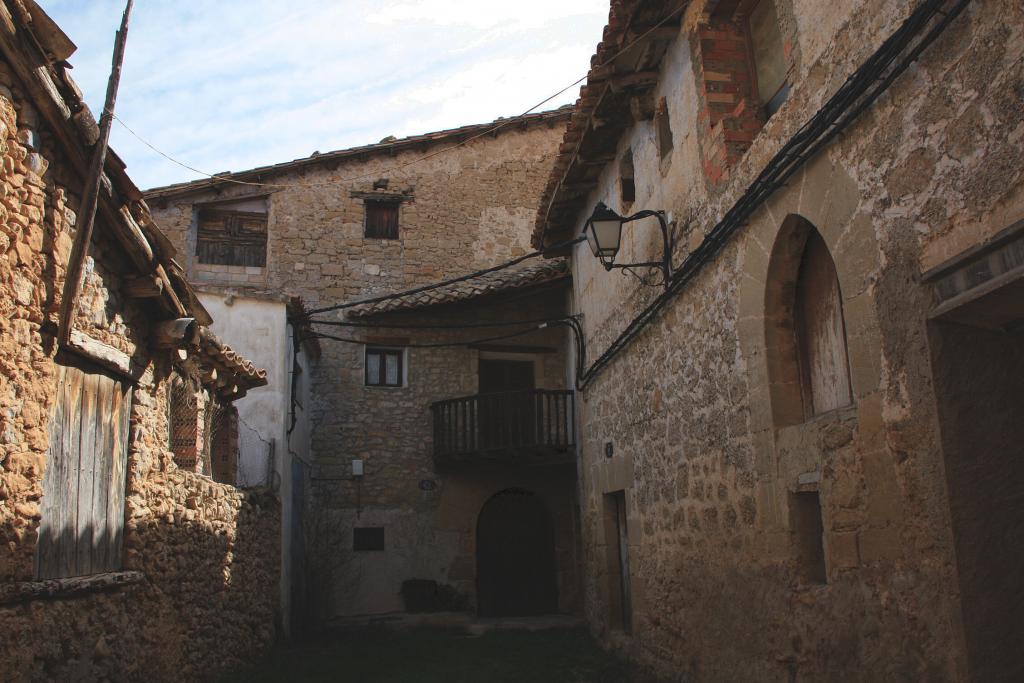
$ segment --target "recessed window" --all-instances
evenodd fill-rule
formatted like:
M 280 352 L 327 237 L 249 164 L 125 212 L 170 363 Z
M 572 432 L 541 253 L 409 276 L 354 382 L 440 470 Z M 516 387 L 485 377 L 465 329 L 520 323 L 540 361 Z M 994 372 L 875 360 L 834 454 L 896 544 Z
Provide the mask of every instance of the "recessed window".
M 634 173 L 634 167 L 632 150 L 630 148 L 626 153 L 620 162 L 620 192 L 622 207 L 624 211 L 628 209 L 635 200 L 636 196 Z
M 657 141 L 659 152 L 659 157 L 663 160 L 669 156 L 674 148 L 673 135 L 670 123 L 669 113 L 666 99 L 662 97 L 659 102 L 656 110 L 655 121 Z
M 824 552 L 822 515 L 819 492 L 794 492 L 790 498 L 790 522 L 797 559 L 798 570 L 803 581 L 807 583 L 823 584 L 827 583 L 827 575 Z
M 353 551 L 381 551 L 385 550 L 385 536 L 383 527 L 357 527 L 353 529 Z
M 766 118 L 772 116 L 782 105 L 788 96 L 789 88 L 787 77 L 788 72 L 778 18 L 773 0 L 760 0 L 749 14 L 749 35 L 752 57 L 754 64 L 758 96 Z
M 364 237 L 378 239 L 399 239 L 399 202 L 393 201 L 372 200 L 366 199 L 365 204 L 365 216 Z
M 219 208 L 203 208 L 198 211 L 196 254 L 198 263 L 216 265 L 264 267 L 266 263 L 267 239 L 267 216 L 265 212 Z
M 365 358 L 365 385 L 372 386 L 399 387 L 403 386 L 404 366 L 404 349 L 390 349 L 374 347 L 367 347 Z

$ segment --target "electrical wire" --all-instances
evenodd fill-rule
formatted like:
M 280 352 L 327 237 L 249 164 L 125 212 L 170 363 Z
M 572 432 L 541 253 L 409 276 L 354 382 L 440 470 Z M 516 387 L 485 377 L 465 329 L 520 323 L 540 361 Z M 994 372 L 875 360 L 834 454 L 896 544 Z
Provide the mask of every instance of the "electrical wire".
M 332 311 L 348 309 L 357 306 L 381 302 L 402 297 L 434 290 L 448 285 L 455 284 L 473 279 L 514 266 L 529 259 L 544 255 L 547 252 L 568 247 L 585 240 L 585 236 L 581 236 L 574 239 L 555 244 L 496 265 L 460 276 L 440 281 L 403 291 L 380 296 L 337 304 L 308 311 L 306 315 L 310 316 Z
M 287 184 L 240 180 L 229 176 L 209 173 L 181 161 L 158 148 L 130 127 L 112 111 L 107 112 L 129 133 L 147 147 L 169 161 L 188 170 L 213 180 L 241 185 L 276 189 L 305 188 L 329 186 L 371 178 L 377 178 L 409 167 L 458 149 L 478 139 L 492 134 L 524 117 L 587 80 L 592 70 L 606 66 L 679 14 L 689 3 L 684 1 L 657 23 L 604 61 L 573 82 L 535 104 L 519 115 L 499 122 L 485 130 L 460 141 L 449 147 L 443 148 L 397 165 L 351 177 L 327 181 Z M 250 171 L 240 171 L 239 176 Z
M 361 328 L 427 330 L 450 330 L 501 327 L 526 324 L 552 323 L 565 320 L 567 316 L 550 317 L 504 321 L 468 323 L 431 324 L 415 323 L 392 323 L 358 322 L 346 320 L 339 321 L 309 320 L 305 321 L 311 324 L 339 327 Z
M 938 8 L 950 0 L 926 0 L 908 18 L 844 83 L 813 117 L 800 128 L 770 161 L 741 197 L 687 257 L 673 275 L 667 289 L 639 313 L 577 380 L 577 388 L 584 388 L 611 360 L 637 337 L 667 303 L 680 293 L 705 265 L 721 252 L 728 240 L 743 226 L 754 211 L 807 161 L 816 154 L 880 96 L 902 72 L 906 70 L 964 8 L 971 0 L 954 0 L 954 5 L 944 12 Z M 926 33 L 928 26 L 937 16 L 937 20 Z
M 544 323 L 511 333 L 469 340 L 445 342 L 419 343 L 407 343 L 400 345 L 404 348 L 438 348 L 468 346 L 520 337 L 547 328 L 549 324 Z M 367 340 L 338 336 L 325 333 L 314 332 L 303 337 L 303 339 L 316 338 L 361 345 L 366 344 Z

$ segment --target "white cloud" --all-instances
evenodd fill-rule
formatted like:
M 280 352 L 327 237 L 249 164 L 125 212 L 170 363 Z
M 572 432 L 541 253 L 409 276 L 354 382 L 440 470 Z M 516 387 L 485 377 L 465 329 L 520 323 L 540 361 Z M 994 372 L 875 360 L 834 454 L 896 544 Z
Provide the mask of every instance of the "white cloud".
M 516 115 L 584 74 L 607 17 L 608 0 L 477 0 L 401 0 L 382 5 L 379 0 L 288 0 L 219 0 L 215 2 L 136 3 L 118 104 L 118 115 L 155 146 L 193 166 L 211 172 L 242 169 L 376 141 L 389 134 L 408 135 Z M 114 35 L 125 0 L 42 0 L 42 5 L 78 45 L 73 72 L 95 111 L 101 106 Z M 167 161 L 115 125 L 112 145 L 125 160 L 136 183 L 143 187 L 191 179 L 197 175 Z M 542 108 L 551 108 L 574 100 L 579 90 L 575 88 Z
M 608 2 L 601 0 L 520 0 L 514 2 L 481 2 L 477 0 L 416 0 L 411 2 L 401 2 L 387 6 L 369 15 L 366 20 L 371 23 L 394 24 L 412 22 L 432 23 L 444 26 L 461 25 L 480 30 L 501 26 L 536 27 L 558 19 L 582 15 L 596 15 L 606 16 L 608 12 Z

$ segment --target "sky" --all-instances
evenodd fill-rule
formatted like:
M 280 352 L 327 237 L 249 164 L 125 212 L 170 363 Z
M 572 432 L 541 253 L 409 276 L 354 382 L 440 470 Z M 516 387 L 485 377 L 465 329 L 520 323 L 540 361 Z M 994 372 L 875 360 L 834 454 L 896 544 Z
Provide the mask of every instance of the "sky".
M 389 135 L 401 137 L 518 115 L 585 75 L 609 13 L 607 0 L 231 0 L 135 0 L 116 112 L 141 137 L 174 158 L 207 173 L 235 171 L 375 142 Z M 109 73 L 113 43 L 125 0 L 36 0 L 76 44 L 72 74 L 98 119 Z M 146 188 L 203 177 L 160 156 L 115 122 L 111 142 L 138 187 Z M 545 110 L 576 101 L 577 86 L 537 109 Z

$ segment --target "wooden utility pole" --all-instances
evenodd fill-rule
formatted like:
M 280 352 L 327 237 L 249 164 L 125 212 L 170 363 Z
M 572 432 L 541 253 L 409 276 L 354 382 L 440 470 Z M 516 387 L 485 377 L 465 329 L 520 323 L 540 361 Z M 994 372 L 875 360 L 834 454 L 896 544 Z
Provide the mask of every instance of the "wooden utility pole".
M 120 27 L 116 34 L 111 73 L 109 77 L 104 105 L 100 120 L 100 133 L 94 148 L 77 216 L 77 230 L 68 262 L 59 315 L 58 342 L 63 348 L 68 345 L 73 324 L 75 306 L 81 289 L 84 262 L 89 250 L 101 185 L 101 180 L 108 149 L 108 145 L 127 38 L 129 22 L 134 0 L 127 0 Z

